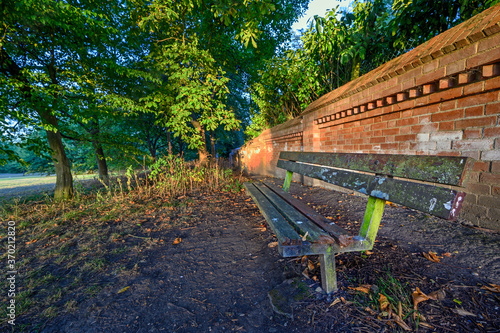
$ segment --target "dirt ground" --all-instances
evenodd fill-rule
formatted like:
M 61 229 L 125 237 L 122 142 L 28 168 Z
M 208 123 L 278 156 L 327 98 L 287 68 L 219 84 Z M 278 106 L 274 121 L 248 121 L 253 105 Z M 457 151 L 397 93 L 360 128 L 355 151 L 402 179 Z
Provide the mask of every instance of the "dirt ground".
M 401 207 L 387 206 L 377 242 L 372 252 L 337 255 L 339 292 L 329 295 L 321 291 L 317 258 L 281 258 L 273 244 L 275 240 L 271 231 L 265 227 L 265 220 L 251 200 L 242 192 L 238 194 L 198 193 L 180 198 L 174 210 L 160 207 L 153 213 L 128 223 L 136 226 L 116 241 L 104 243 L 109 252 L 105 267 L 84 280 L 87 286 L 95 286 L 94 293 L 80 287 L 65 295 L 57 302 L 73 304 L 64 314 L 41 321 L 29 310 L 18 318 L 18 325 L 30 332 L 365 332 L 404 331 L 383 315 L 365 309 L 374 303 L 369 296 L 349 288 L 370 284 L 375 296 L 388 280 L 399 287 L 411 305 L 411 292 L 418 287 L 423 293 L 439 292 L 439 300 L 422 302 L 417 306 L 427 326 L 418 325 L 418 332 L 500 332 L 500 294 L 481 288 L 489 283 L 500 284 L 500 234 L 442 220 Z M 366 198 L 319 188 L 310 188 L 294 183 L 291 192 L 343 227 L 356 233 L 366 205 Z M 45 266 L 61 285 L 69 283 L 73 271 L 60 269 L 56 262 L 46 262 Z M 272 305 L 269 297 L 275 290 L 295 295 L 281 306 Z M 421 253 L 433 251 L 442 257 L 438 263 L 429 261 Z M 122 222 L 116 220 L 107 226 L 112 229 Z M 9 330 L 5 322 L 0 325 L 0 330 Z

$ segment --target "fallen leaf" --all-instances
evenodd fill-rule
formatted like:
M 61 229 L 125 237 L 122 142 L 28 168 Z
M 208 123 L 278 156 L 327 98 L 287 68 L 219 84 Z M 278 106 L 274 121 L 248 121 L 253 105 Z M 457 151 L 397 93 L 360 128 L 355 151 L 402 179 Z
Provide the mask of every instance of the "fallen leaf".
M 442 289 L 438 289 L 440 290 L 434 291 L 428 294 L 429 298 L 433 300 L 443 300 L 446 296 L 445 291 Z
M 308 234 L 309 236 L 308 230 L 302 237 L 302 241 L 306 241 L 307 239 Z
M 406 331 L 412 331 L 411 327 L 407 326 L 409 325 L 401 319 L 402 318 L 397 315 L 394 315 L 394 322 L 398 325 L 403 329 Z
M 363 309 L 371 315 L 376 315 L 377 313 L 372 309 L 369 307 L 365 307 L 367 308 Z
M 310 277 L 308 273 L 308 269 L 306 267 L 302 273 L 302 275 L 308 279 L 310 279 Z
M 457 308 L 455 309 L 453 309 L 451 310 L 461 316 L 469 316 L 476 317 L 476 315 L 470 312 L 463 309 Z
M 430 297 L 422 292 L 418 287 L 417 287 L 415 291 L 412 294 L 413 301 L 414 305 L 414 309 L 417 310 L 417 307 L 420 302 L 426 301 L 430 299 Z
M 398 303 L 398 316 L 403 317 L 403 313 L 402 304 L 400 300 Z
M 123 293 L 123 292 L 127 291 L 130 287 L 131 286 L 127 286 L 123 288 L 118 291 L 117 294 Z
M 337 298 L 328 306 L 330 307 L 334 306 L 342 301 L 338 298 Z
M 366 284 L 362 285 L 358 286 L 360 287 L 350 287 L 350 286 L 347 288 L 358 291 L 368 294 L 369 294 L 371 286 L 372 285 Z
M 436 263 L 440 262 L 440 258 L 441 257 L 437 256 L 437 253 L 430 251 L 427 253 L 424 252 L 423 255 L 425 258 L 431 261 Z
M 451 253 L 447 252 L 445 253 L 442 254 L 442 255 L 447 257 L 451 257 L 453 255 Z
M 302 265 L 305 266 L 306 266 L 307 262 L 307 256 L 302 256 L 300 260 Z
M 434 329 L 435 328 L 431 325 L 425 322 L 419 322 L 419 325 L 426 328 L 430 329 Z
M 386 311 L 389 307 L 390 306 L 390 302 L 388 300 L 386 296 L 380 293 L 379 294 L 379 304 L 382 311 Z
M 315 268 L 314 264 L 313 262 L 309 260 L 308 263 L 308 267 L 309 271 L 313 271 Z
M 500 293 L 500 285 L 492 284 L 490 282 L 489 286 L 487 286 L 485 285 L 480 288 L 483 289 L 488 290 L 488 291 L 496 293 Z
M 177 238 L 173 241 L 172 245 L 176 245 L 180 243 L 181 243 L 182 239 L 179 237 Z
M 269 248 L 273 248 L 277 246 L 278 246 L 278 242 L 276 241 L 274 242 L 270 242 L 268 245 Z
M 373 252 L 368 250 L 364 252 L 366 253 L 364 254 L 368 255 L 372 255 L 373 253 Z

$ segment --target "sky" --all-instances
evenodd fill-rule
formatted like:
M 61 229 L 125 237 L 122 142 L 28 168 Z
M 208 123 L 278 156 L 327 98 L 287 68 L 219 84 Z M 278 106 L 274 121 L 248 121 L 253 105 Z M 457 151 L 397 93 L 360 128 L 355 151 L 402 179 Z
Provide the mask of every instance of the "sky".
M 322 16 L 324 17 L 327 10 L 333 8 L 338 5 L 341 7 L 346 7 L 353 1 L 349 0 L 310 0 L 309 8 L 301 19 L 291 27 L 295 30 L 304 29 L 308 29 L 308 20 L 316 15 Z

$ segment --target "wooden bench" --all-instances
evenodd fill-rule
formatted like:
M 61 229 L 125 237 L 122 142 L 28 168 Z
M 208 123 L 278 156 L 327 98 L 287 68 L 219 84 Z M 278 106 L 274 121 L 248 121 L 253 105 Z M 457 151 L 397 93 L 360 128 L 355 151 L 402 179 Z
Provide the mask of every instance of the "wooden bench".
M 321 269 L 322 287 L 328 293 L 338 290 L 335 269 L 335 254 L 345 252 L 371 250 L 374 244 L 386 201 L 393 202 L 446 219 L 455 220 L 465 197 L 463 189 L 468 172 L 472 167 L 475 160 L 465 157 L 370 154 L 292 152 L 281 152 L 277 167 L 287 170 L 283 189 L 264 182 L 244 183 L 246 191 L 253 199 L 278 239 L 279 253 L 284 257 L 291 257 L 307 255 L 319 255 Z M 350 235 L 343 229 L 322 216 L 305 204 L 288 193 L 293 173 L 317 179 L 368 195 L 368 201 L 363 221 L 357 236 Z

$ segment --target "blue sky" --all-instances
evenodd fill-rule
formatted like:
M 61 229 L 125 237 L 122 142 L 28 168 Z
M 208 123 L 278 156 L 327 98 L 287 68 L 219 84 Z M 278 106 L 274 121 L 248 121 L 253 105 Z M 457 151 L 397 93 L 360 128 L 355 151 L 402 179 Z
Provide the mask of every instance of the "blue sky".
M 315 15 L 324 16 L 327 10 L 333 8 L 338 5 L 341 7 L 347 7 L 353 0 L 311 0 L 308 10 L 302 18 L 291 27 L 295 30 L 304 29 L 309 28 L 307 23 L 309 19 Z

